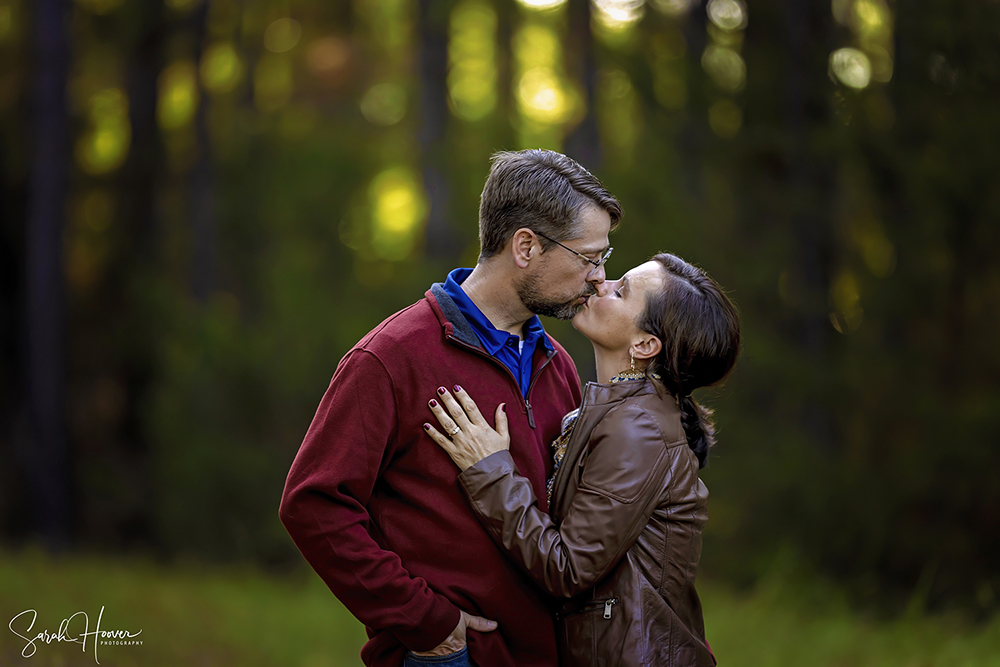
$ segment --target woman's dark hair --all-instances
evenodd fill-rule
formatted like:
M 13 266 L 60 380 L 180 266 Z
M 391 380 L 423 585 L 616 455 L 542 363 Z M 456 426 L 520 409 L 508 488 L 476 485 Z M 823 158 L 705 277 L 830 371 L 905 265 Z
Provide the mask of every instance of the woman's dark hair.
M 715 444 L 715 429 L 711 419 L 712 411 L 698 404 L 691 396 L 692 390 L 716 384 L 725 378 L 734 366 L 739 354 L 741 340 L 738 311 L 717 282 L 702 270 L 671 254 L 661 253 L 651 258 L 663 267 L 665 274 L 662 290 L 650 295 L 637 323 L 639 328 L 658 337 L 662 343 L 662 350 L 649 364 L 646 372 L 659 374 L 663 385 L 677 400 L 688 443 L 698 458 L 700 467 L 706 466 L 709 449 Z

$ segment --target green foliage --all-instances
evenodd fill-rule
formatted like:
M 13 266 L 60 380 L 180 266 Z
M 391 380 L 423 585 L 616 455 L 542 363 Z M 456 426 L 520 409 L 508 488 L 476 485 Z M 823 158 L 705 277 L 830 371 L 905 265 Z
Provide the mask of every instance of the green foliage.
M 0 618 L 6 623 L 22 610 L 37 610 L 36 630 L 56 630 L 61 620 L 80 610 L 88 613 L 92 628 L 103 605 L 103 629 L 141 630 L 142 647 L 99 647 L 101 665 L 154 667 L 183 664 L 220 665 L 329 667 L 358 664 L 358 653 L 366 639 L 363 627 L 334 599 L 316 576 L 301 570 L 285 575 L 268 575 L 248 567 L 222 569 L 190 565 L 166 567 L 142 559 L 54 558 L 38 552 L 0 553 Z M 787 568 L 775 569 L 751 591 L 736 594 L 731 587 L 710 581 L 700 584 L 708 639 L 720 663 L 737 667 L 783 667 L 794 663 L 823 667 L 997 667 L 1000 663 L 1000 618 L 974 624 L 960 614 L 927 616 L 918 612 L 891 620 L 853 613 L 840 589 L 813 577 L 790 574 Z M 79 645 L 40 642 L 31 664 L 49 667 L 92 664 L 93 655 L 81 655 Z M 6 630 L 0 636 L 0 662 L 17 665 L 24 642 Z

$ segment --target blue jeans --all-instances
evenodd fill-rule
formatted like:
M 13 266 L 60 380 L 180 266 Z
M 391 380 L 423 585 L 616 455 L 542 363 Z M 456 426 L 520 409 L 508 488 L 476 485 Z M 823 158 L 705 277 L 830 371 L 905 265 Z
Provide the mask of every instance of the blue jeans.
M 451 654 L 438 656 L 419 656 L 409 652 L 405 655 L 402 667 L 420 667 L 426 665 L 431 665 L 435 667 L 474 667 L 469 659 L 468 652 L 468 647 L 466 646 L 459 651 Z

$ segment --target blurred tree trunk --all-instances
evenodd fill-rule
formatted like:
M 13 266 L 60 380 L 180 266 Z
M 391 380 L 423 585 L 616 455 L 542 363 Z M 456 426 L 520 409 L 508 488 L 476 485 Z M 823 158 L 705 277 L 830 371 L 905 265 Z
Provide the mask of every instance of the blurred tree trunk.
M 426 253 L 428 257 L 445 260 L 453 260 L 460 251 L 459 243 L 449 224 L 449 186 L 446 173 L 447 163 L 445 137 L 450 116 L 447 99 L 448 47 L 448 28 L 449 12 L 453 3 L 419 0 L 419 53 L 418 62 L 420 81 L 420 126 L 418 138 L 420 148 L 422 176 L 429 201 L 429 211 L 426 232 Z
M 196 162 L 189 176 L 189 205 L 193 235 L 193 248 L 191 274 L 191 287 L 194 297 L 201 302 L 206 301 L 216 286 L 217 274 L 217 232 L 214 211 L 214 177 L 211 159 L 211 142 L 207 119 L 208 97 L 198 77 L 199 102 L 194 121 L 198 154 Z M 193 13 L 193 34 L 195 42 L 195 63 L 199 70 L 205 44 L 209 3 L 204 2 Z
M 591 28 L 591 4 L 588 0 L 568 3 L 569 24 L 568 47 L 576 51 L 574 72 L 570 74 L 583 84 L 584 92 L 585 115 L 581 122 L 570 132 L 565 141 L 565 152 L 591 172 L 599 171 L 602 158 L 600 139 L 596 117 L 596 69 L 594 53 L 594 40 Z
M 47 546 L 57 550 L 68 546 L 71 535 L 71 463 L 67 435 L 65 405 L 66 381 L 65 290 L 63 268 L 63 237 L 67 204 L 68 172 L 71 161 L 66 91 L 68 80 L 69 54 L 67 26 L 68 0 L 35 0 L 33 34 L 35 62 L 34 87 L 32 94 L 32 153 L 26 239 L 26 362 L 27 387 L 26 402 L 29 429 L 28 484 L 31 495 L 36 529 Z
M 156 335 L 135 283 L 149 278 L 157 265 L 157 242 L 162 232 L 157 220 L 157 197 L 161 183 L 164 152 L 156 116 L 158 95 L 157 82 L 164 65 L 165 49 L 170 30 L 162 3 L 140 3 L 136 10 L 136 33 L 128 51 L 126 75 L 131 143 L 127 161 L 120 173 L 121 220 L 126 240 L 114 269 L 120 276 L 107 282 L 109 293 L 107 319 L 118 323 L 129 342 L 128 350 L 112 361 L 114 374 L 122 383 L 126 402 L 121 423 L 117 425 L 118 438 L 108 445 L 117 449 L 113 456 L 128 473 L 127 480 L 121 480 L 131 490 L 124 496 L 135 500 L 132 504 L 120 503 L 114 513 L 116 535 L 124 542 L 150 543 L 153 507 L 146 491 L 150 487 L 148 435 L 144 431 L 140 409 L 146 398 L 153 375 Z
M 784 112 L 781 119 L 789 138 L 784 153 L 784 191 L 791 237 L 793 241 L 792 276 L 801 294 L 801 303 L 789 322 L 793 345 L 804 358 L 820 363 L 834 351 L 828 305 L 834 256 L 832 218 L 835 209 L 836 159 L 833 155 L 826 159 L 815 150 L 817 134 L 832 134 L 831 122 L 829 80 L 824 75 L 828 55 L 832 50 L 832 14 L 827 0 L 787 3 L 782 9 L 784 16 L 785 71 Z M 829 448 L 839 440 L 828 391 L 837 384 L 832 378 L 812 384 L 811 393 L 800 405 L 800 417 L 804 430 L 815 444 Z

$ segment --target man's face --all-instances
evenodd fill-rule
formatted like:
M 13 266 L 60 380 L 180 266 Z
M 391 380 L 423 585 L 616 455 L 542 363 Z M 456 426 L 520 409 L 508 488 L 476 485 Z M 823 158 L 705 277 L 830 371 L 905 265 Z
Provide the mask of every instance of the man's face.
M 571 319 L 586 304 L 586 298 L 599 292 L 605 280 L 604 266 L 597 268 L 566 248 L 597 262 L 609 247 L 608 235 L 611 223 L 609 213 L 595 205 L 584 206 L 579 213 L 578 236 L 561 241 L 565 248 L 554 245 L 539 257 L 540 263 L 515 284 L 518 296 L 526 308 L 533 313 L 565 320 Z

